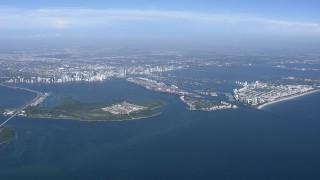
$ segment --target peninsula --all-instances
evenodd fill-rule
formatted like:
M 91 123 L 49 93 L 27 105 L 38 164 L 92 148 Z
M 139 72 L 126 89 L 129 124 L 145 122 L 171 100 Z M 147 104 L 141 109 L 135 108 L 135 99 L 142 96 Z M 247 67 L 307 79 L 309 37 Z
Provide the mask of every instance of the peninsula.
M 162 82 L 158 82 L 154 80 L 146 78 L 141 77 L 137 77 L 135 78 L 129 78 L 127 79 L 128 81 L 133 83 L 144 87 L 147 89 L 158 92 L 168 93 L 172 94 L 179 95 L 181 101 L 188 105 L 188 109 L 191 110 L 212 111 L 226 109 L 237 108 L 237 106 L 226 102 L 210 101 L 205 100 L 199 95 L 195 93 L 186 91 L 181 89 L 174 85 L 169 86 Z M 204 95 L 204 94 L 208 95 L 209 94 L 206 90 L 206 92 L 200 91 L 199 93 Z M 217 94 L 213 92 L 212 91 L 211 96 L 217 96 Z
M 307 91 L 307 92 L 300 94 L 290 96 L 275 100 L 275 101 L 268 102 L 261 105 L 257 106 L 257 109 L 262 109 L 267 106 L 280 102 L 289 100 L 297 98 L 303 96 L 314 93 L 319 92 L 319 90 L 317 89 L 315 90 Z
M 234 89 L 234 98 L 237 100 L 253 106 L 258 109 L 262 109 L 264 107 L 278 102 L 287 100 L 291 99 L 319 91 L 319 88 L 309 85 L 282 85 L 284 84 L 277 85 L 270 83 L 256 81 L 252 83 L 244 82 L 236 82 L 243 87 L 239 89 Z
M 154 80 L 146 78 L 140 77 L 136 77 L 134 78 L 129 78 L 127 79 L 128 81 L 133 83 L 144 87 L 147 89 L 154 91 L 166 93 L 174 94 L 182 96 L 196 97 L 198 98 L 202 97 L 194 93 L 183 90 L 174 85 L 169 86 L 162 82 L 158 82 Z
M 189 110 L 195 110 L 208 111 L 212 111 L 226 109 L 236 109 L 237 107 L 238 106 L 222 101 L 210 101 L 202 99 L 196 98 L 187 97 L 183 96 L 180 96 L 180 100 L 187 104 Z

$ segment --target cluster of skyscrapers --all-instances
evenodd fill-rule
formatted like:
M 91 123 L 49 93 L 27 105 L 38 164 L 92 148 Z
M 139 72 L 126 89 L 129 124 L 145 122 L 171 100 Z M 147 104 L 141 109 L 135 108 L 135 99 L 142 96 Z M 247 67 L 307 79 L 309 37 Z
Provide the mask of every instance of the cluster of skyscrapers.
M 112 77 L 116 77 L 120 78 L 127 77 L 131 75 L 151 75 L 149 74 L 175 70 L 184 68 L 181 66 L 165 65 L 163 66 L 144 66 L 122 67 L 104 67 L 98 66 L 89 68 L 92 70 L 82 70 L 78 68 L 77 69 L 73 68 L 60 68 L 57 70 L 50 70 L 55 72 L 50 75 L 41 76 L 33 77 L 35 76 L 27 77 L 18 76 L 16 77 L 12 77 L 7 80 L 6 83 L 60 83 L 75 82 L 79 82 L 83 81 L 88 82 L 102 81 Z

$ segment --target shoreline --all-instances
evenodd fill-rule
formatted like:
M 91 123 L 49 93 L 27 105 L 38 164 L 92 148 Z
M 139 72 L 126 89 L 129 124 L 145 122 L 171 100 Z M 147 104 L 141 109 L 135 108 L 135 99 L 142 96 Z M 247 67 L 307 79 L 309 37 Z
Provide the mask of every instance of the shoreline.
M 290 96 L 278 99 L 274 101 L 270 102 L 268 102 L 264 104 L 257 106 L 257 109 L 261 110 L 262 109 L 266 107 L 280 102 L 289 100 L 301 97 L 306 95 L 311 94 L 318 92 L 320 92 L 320 90 L 318 89 L 314 90 L 312 90 L 304 93 Z
M 0 141 L 0 145 L 7 143 L 9 143 L 11 141 L 9 140 L 1 142 Z
M 88 119 L 81 117 L 73 117 L 65 116 L 59 117 L 41 116 L 37 116 L 25 114 L 26 115 L 18 116 L 24 118 L 41 119 L 47 119 L 64 120 L 69 120 L 87 122 L 98 122 L 115 121 L 126 121 L 144 119 L 151 118 L 157 116 L 161 114 L 161 112 L 154 111 L 154 114 L 145 116 L 133 117 L 132 117 L 130 113 L 126 115 L 130 116 L 128 118 L 118 119 Z M 153 110 L 154 110 L 161 107 L 165 104 L 162 100 L 161 103 L 161 105 L 159 105 L 152 107 L 148 107 L 148 109 Z
M 65 120 L 70 120 L 84 122 L 114 122 L 119 121 L 117 122 L 124 121 L 137 120 L 150 118 L 158 116 L 161 114 L 162 114 L 162 112 L 158 112 L 155 114 L 150 116 L 146 116 L 138 117 L 134 118 L 130 116 L 132 118 L 120 119 L 112 119 L 108 120 L 98 119 L 91 120 L 87 119 L 82 119 L 67 117 L 58 118 L 48 117 L 42 117 L 28 116 L 18 116 L 20 117 L 24 117 L 38 119 L 42 119 L 40 118 L 47 119 Z M 151 108 L 151 110 L 154 110 L 163 106 L 164 105 L 161 105 Z
M 122 121 L 126 121 L 135 120 L 151 118 L 157 116 L 161 114 L 161 112 L 157 112 L 159 113 L 150 116 L 146 116 L 134 118 L 118 119 L 119 120 L 115 119 L 106 120 L 100 119 L 101 120 L 97 119 L 92 120 L 86 119 L 81 119 L 66 117 L 60 118 L 46 117 L 42 117 L 26 116 L 18 116 L 21 117 L 36 119 L 47 119 L 62 120 L 66 120 L 85 122 L 109 122 Z
M 4 141 L 0 142 L 0 145 L 9 143 L 13 141 L 17 136 L 17 132 L 15 130 L 15 136 Z

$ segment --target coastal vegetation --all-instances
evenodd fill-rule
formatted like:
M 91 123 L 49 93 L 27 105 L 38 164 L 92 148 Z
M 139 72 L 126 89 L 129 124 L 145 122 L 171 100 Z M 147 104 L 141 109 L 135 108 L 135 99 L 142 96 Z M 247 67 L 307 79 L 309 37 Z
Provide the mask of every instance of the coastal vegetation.
M 112 105 L 101 103 L 83 103 L 70 97 L 66 97 L 60 105 L 51 108 L 37 107 L 28 107 L 25 112 L 25 115 L 29 117 L 40 118 L 44 118 L 67 119 L 73 119 L 90 121 L 119 120 L 127 120 L 134 119 L 145 118 L 153 116 L 160 114 L 160 113 L 154 110 L 154 109 L 163 105 L 162 101 L 155 101 L 147 102 L 136 104 L 137 105 L 147 107 L 139 111 L 132 111 L 131 113 L 125 114 L 120 113 L 116 114 L 103 110 L 107 107 Z
M 232 104 L 221 101 L 210 101 L 202 99 L 196 98 L 194 98 L 182 96 L 180 98 L 183 102 L 187 104 L 190 110 L 196 110 L 209 111 L 213 111 L 217 110 L 226 109 L 237 108 L 237 106 Z
M 15 130 L 11 128 L 3 127 L 1 127 L 0 130 L 0 143 L 6 142 L 12 140 L 15 136 Z

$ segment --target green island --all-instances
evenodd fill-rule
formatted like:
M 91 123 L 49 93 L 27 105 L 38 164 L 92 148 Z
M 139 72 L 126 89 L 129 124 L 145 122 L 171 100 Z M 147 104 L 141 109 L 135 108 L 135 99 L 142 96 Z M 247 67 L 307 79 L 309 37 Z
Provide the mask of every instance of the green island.
M 39 118 L 69 119 L 73 119 L 85 121 L 96 121 L 119 120 L 126 120 L 146 118 L 158 115 L 161 113 L 154 110 L 162 106 L 163 102 L 159 101 L 155 101 L 147 102 L 136 104 L 131 104 L 124 101 L 120 103 L 110 105 L 101 103 L 83 103 L 70 97 L 66 97 L 60 105 L 51 108 L 35 107 L 29 107 L 25 109 L 24 115 L 28 117 Z
M 0 130 L 0 144 L 6 142 L 10 141 L 11 140 L 15 137 L 15 130 L 11 128 L 3 127 L 1 127 Z
M 183 96 L 180 97 L 181 101 L 182 101 L 188 105 L 188 109 L 191 110 L 211 111 L 226 109 L 233 109 L 237 108 L 237 106 L 223 101 L 211 101 L 198 98 L 194 98 Z

